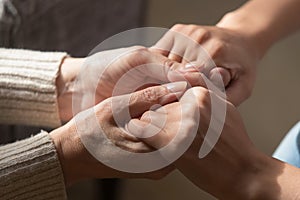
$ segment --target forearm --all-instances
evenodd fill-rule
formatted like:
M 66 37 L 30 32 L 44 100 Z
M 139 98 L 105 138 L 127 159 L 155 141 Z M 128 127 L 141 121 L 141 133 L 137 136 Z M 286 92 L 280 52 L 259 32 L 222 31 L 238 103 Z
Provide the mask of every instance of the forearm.
M 86 173 L 84 165 L 86 162 L 86 156 L 80 155 L 79 149 L 82 148 L 78 145 L 82 145 L 80 141 L 79 135 L 75 133 L 76 131 L 66 124 L 66 125 L 54 130 L 50 133 L 50 137 L 51 137 L 55 146 L 59 160 L 61 164 L 63 173 L 66 186 L 70 186 L 74 183 L 87 178 L 85 174 Z
M 222 27 L 237 30 L 243 34 L 247 35 L 254 38 L 257 42 L 257 44 L 260 49 L 262 55 L 267 51 L 270 46 L 279 40 L 290 34 L 300 28 L 300 21 L 298 20 L 300 17 L 300 0 L 252 0 L 247 3 L 243 6 L 236 10 L 224 16 L 224 18 L 216 25 Z
M 279 186 L 278 191 L 280 191 L 280 195 L 278 199 L 282 200 L 289 199 L 299 199 L 300 197 L 299 187 L 300 185 L 300 169 L 286 163 L 282 163 L 281 161 L 277 161 L 276 159 L 277 164 L 282 166 L 282 168 L 281 172 L 278 177 L 277 180 Z
M 300 196 L 299 188 L 300 182 L 300 171 L 299 169 L 270 157 L 254 149 L 248 156 L 246 155 L 240 157 L 232 156 L 234 158 L 227 158 L 223 159 L 223 163 L 216 163 L 217 157 L 208 155 L 208 157 L 196 161 L 191 160 L 191 156 L 187 155 L 182 157 L 175 164 L 180 171 L 197 186 L 218 198 L 223 199 L 231 199 L 229 200 L 239 199 L 252 200 L 250 199 L 267 200 L 275 200 L 298 199 Z M 207 166 L 204 169 L 203 166 Z
M 275 199 L 273 195 L 269 194 L 267 190 L 261 191 L 267 187 L 265 187 L 266 181 L 263 179 L 264 175 L 270 168 L 269 160 L 266 161 L 266 158 L 256 151 L 254 151 L 246 155 L 244 150 L 240 152 L 230 152 L 228 156 L 223 156 L 217 155 L 218 153 L 211 152 L 205 157 L 201 159 L 192 156 L 188 151 L 179 159 L 175 163 L 176 168 L 180 171 L 191 181 L 198 187 L 204 190 L 214 196 L 220 199 L 224 199 L 237 200 L 242 199 L 246 200 L 254 199 L 258 199 L 263 192 L 264 200 Z M 273 187 L 273 183 L 276 185 L 276 176 L 273 182 L 267 184 L 269 188 Z
M 264 164 L 257 168 L 254 172 L 252 177 L 249 182 L 248 187 L 248 196 L 251 199 L 277 200 L 296 199 L 300 199 L 299 185 L 300 187 L 300 172 L 299 168 L 297 168 L 286 163 L 284 163 L 278 160 L 265 155 L 261 159 Z M 256 194 L 253 197 L 252 194 Z

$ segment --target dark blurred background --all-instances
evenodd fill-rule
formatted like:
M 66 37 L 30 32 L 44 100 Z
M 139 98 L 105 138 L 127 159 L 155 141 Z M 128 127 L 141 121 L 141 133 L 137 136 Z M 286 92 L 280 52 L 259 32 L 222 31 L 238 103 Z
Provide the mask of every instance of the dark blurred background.
M 225 1 L 211 0 L 100 0 L 29 0 L 25 1 L 19 0 L 10 0 L 18 12 L 18 14 L 8 8 L 4 10 L 8 19 L 4 22 L 0 22 L 0 26 L 5 27 L 0 30 L 0 46 L 31 49 L 68 51 L 72 56 L 86 56 L 91 49 L 100 42 L 108 37 L 125 30 L 142 26 L 169 27 L 177 23 L 192 23 L 204 25 L 213 25 L 227 12 L 232 10 L 243 4 L 245 0 L 229 0 Z M 300 110 L 297 106 L 300 101 L 299 87 L 300 83 L 300 59 L 299 55 L 300 49 L 300 33 L 291 36 L 275 45 L 264 58 L 260 64 L 255 88 L 252 97 L 240 106 L 240 109 L 250 136 L 257 147 L 264 152 L 271 155 L 280 140 L 291 127 L 299 120 Z M 67 191 L 70 200 L 84 199 L 125 200 L 136 200 L 171 199 L 175 200 L 190 199 L 198 199 L 209 200 L 214 198 L 194 186 L 178 172 L 174 172 L 167 177 L 159 181 L 141 180 L 108 180 L 104 181 L 98 180 L 88 181 L 75 185 Z M 34 128 L 10 126 L 2 127 L 3 136 L 3 142 L 12 141 L 17 138 L 27 137 L 29 133 L 36 133 L 41 128 Z

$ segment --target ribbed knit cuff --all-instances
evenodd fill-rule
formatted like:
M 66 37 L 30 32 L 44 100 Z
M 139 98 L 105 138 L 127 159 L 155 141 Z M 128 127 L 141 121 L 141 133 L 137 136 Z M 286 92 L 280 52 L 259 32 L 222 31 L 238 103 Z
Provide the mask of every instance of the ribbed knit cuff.
M 52 127 L 58 127 L 61 123 L 59 116 L 57 98 L 56 86 L 55 82 L 58 75 L 59 67 L 63 59 L 68 54 L 57 52 L 43 52 L 26 50 L 6 49 L 0 49 L 0 119 L 1 123 L 10 124 L 17 124 L 34 125 Z
M 26 199 L 31 199 L 35 200 L 39 199 L 43 200 L 60 199 L 66 199 L 66 195 L 63 174 L 54 145 L 48 133 L 44 132 L 30 138 L 0 147 L 0 200 L 17 199 L 17 200 Z

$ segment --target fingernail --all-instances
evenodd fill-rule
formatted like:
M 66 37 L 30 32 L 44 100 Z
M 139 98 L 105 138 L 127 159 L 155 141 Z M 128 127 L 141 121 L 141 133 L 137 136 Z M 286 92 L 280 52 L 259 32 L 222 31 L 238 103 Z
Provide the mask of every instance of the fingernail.
M 191 63 L 189 63 L 185 65 L 185 68 L 195 68 L 195 66 Z
M 163 85 L 169 90 L 169 91 L 173 93 L 185 91 L 187 87 L 187 82 L 185 81 L 181 81 L 179 82 L 175 82 Z
M 197 67 L 195 66 L 198 66 L 194 63 L 189 63 L 185 65 L 184 68 L 180 68 L 178 71 L 186 73 L 187 72 L 194 72 L 198 71 Z
M 182 68 L 179 68 L 177 71 L 181 73 L 184 73 L 193 72 L 197 71 L 195 67 L 193 65 L 189 64 L 186 65 Z M 188 67 L 186 66 L 188 65 Z

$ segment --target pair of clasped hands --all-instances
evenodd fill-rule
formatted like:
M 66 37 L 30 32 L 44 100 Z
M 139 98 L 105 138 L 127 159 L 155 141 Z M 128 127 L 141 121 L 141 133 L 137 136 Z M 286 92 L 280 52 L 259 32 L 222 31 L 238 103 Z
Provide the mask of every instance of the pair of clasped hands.
M 61 120 L 70 122 L 51 132 L 62 167 L 67 186 L 84 179 L 91 178 L 143 178 L 158 179 L 163 177 L 176 168 L 199 187 L 211 193 L 215 193 L 216 188 L 222 188 L 224 195 L 231 190 L 230 184 L 232 180 L 241 170 L 240 166 L 246 166 L 248 162 L 255 160 L 256 150 L 249 139 L 238 111 L 235 107 L 250 96 L 254 84 L 255 68 L 259 58 L 251 38 L 234 31 L 220 27 L 209 27 L 190 25 L 176 25 L 161 38 L 154 47 L 148 48 L 138 46 L 99 52 L 87 58 L 66 58 L 61 65 L 60 74 L 57 79 L 58 101 Z M 91 115 L 96 116 L 97 122 L 110 142 L 102 144 L 102 156 L 111 159 L 119 155 L 112 154 L 110 148 L 120 148 L 129 152 L 142 153 L 154 151 L 167 145 L 181 128 L 182 140 L 188 138 L 190 133 L 197 131 L 193 141 L 181 157 L 168 166 L 153 172 L 143 173 L 133 173 L 123 172 L 109 167 L 95 159 L 82 143 L 77 129 L 85 131 L 85 136 L 93 138 L 95 132 L 91 131 L 88 112 L 77 119 L 72 117 L 84 110 L 92 108 Z M 212 119 L 218 121 L 220 116 L 211 113 L 213 97 L 216 105 L 221 104 L 226 105 L 223 128 L 220 133 L 212 127 L 212 133 L 220 136 L 210 152 L 203 158 L 199 159 L 199 150 L 202 144 Z M 129 110 L 131 119 L 125 119 L 121 124 L 116 122 L 115 116 L 122 116 L 123 110 Z M 173 147 L 174 151 L 185 141 L 178 141 Z M 151 135 L 151 129 L 159 130 L 157 134 Z M 142 137 L 149 133 L 151 137 Z

